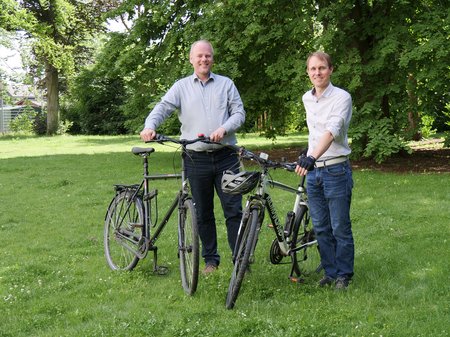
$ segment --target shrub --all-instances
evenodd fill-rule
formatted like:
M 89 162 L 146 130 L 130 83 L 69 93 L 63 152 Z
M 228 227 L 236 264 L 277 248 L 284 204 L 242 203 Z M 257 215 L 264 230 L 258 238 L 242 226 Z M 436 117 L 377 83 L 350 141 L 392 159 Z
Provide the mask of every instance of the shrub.
M 9 127 L 11 131 L 16 133 L 29 135 L 30 134 L 34 134 L 34 123 L 37 113 L 34 109 L 29 106 L 26 106 L 23 111 L 23 112 L 18 115 L 10 122 Z

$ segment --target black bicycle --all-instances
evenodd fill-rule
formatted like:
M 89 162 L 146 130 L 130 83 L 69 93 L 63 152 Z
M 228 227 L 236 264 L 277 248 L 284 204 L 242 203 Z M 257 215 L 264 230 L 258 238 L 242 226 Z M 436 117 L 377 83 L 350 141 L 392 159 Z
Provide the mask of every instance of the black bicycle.
M 230 172 L 225 173 L 222 180 L 222 189 L 227 193 L 248 193 L 254 190 L 254 192 L 248 196 L 244 210 L 233 257 L 234 266 L 230 281 L 226 299 L 226 307 L 231 310 L 236 302 L 244 278 L 255 258 L 255 249 L 257 244 L 259 233 L 263 223 L 266 209 L 270 218 L 271 226 L 276 234 L 270 249 L 270 261 L 274 264 L 280 264 L 284 257 L 290 257 L 291 269 L 289 277 L 292 281 L 303 282 L 303 275 L 313 272 L 319 272 L 321 268 L 317 242 L 310 221 L 306 190 L 304 186 L 305 177 L 301 177 L 299 185 L 295 188 L 271 179 L 269 171 L 273 169 L 280 168 L 293 172 L 297 163 L 288 163 L 272 161 L 264 154 L 258 155 L 243 148 L 237 148 L 241 158 L 254 161 L 260 169 L 256 171 L 243 171 L 237 174 Z M 295 199 L 292 211 L 288 212 L 283 226 L 280 221 L 275 208 L 274 202 L 269 192 L 270 187 L 276 188 L 295 194 Z
M 145 258 L 149 251 L 153 251 L 154 255 L 153 264 L 153 271 L 162 275 L 167 272 L 167 268 L 157 264 L 157 249 L 156 242 L 175 210 L 178 212 L 178 256 L 180 260 L 180 269 L 183 288 L 187 294 L 192 295 L 197 290 L 199 265 L 199 243 L 197 219 L 184 167 L 183 159 L 181 173 L 169 174 L 159 174 L 149 175 L 148 164 L 150 155 L 156 150 L 151 148 L 132 147 L 132 153 L 143 158 L 143 181 L 139 184 L 128 185 L 120 184 L 115 185 L 115 195 L 110 204 L 105 216 L 104 239 L 104 247 L 106 259 L 110 268 L 114 270 L 132 270 L 137 264 L 139 260 Z M 158 189 L 150 189 L 150 182 L 162 179 L 181 179 L 181 186 L 168 210 L 158 224 Z M 167 142 L 174 143 L 180 146 L 182 159 L 187 155 L 186 146 L 201 140 L 202 138 L 191 140 L 178 140 L 158 134 L 154 141 L 162 144 Z

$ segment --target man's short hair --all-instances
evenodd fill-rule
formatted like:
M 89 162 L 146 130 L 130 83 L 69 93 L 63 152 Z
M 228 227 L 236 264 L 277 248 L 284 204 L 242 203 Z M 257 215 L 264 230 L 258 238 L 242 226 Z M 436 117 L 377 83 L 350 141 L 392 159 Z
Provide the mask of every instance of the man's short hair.
M 206 40 L 207 39 L 203 39 L 201 40 L 195 41 L 191 46 L 189 55 L 191 55 L 194 47 L 198 44 L 200 43 L 204 43 L 209 44 L 210 48 L 211 47 L 212 54 L 214 57 L 214 49 L 210 41 Z
M 330 55 L 324 52 L 320 51 L 318 51 L 311 53 L 308 57 L 306 63 L 306 68 L 308 69 L 309 62 L 312 57 L 316 57 L 323 61 L 325 61 L 330 69 L 333 68 L 332 61 Z

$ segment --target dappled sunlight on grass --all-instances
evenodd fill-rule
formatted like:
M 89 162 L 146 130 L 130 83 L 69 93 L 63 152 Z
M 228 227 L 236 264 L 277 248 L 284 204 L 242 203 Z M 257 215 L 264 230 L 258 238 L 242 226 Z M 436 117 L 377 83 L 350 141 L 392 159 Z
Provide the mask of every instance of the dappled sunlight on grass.
M 5 158 L 53 155 L 58 154 L 90 154 L 128 151 L 133 146 L 140 143 L 138 136 L 71 136 L 65 135 L 63 136 L 44 137 L 22 138 L 10 138 L 6 140 L 0 139 L 0 159 Z
M 158 242 L 158 263 L 169 268 L 168 275 L 153 274 L 153 254 L 149 254 L 132 272 L 112 272 L 104 259 L 103 235 L 105 212 L 114 194 L 114 183 L 132 184 L 142 179 L 142 159 L 129 151 L 134 146 L 158 148 L 150 163 L 151 173 L 171 173 L 179 170 L 180 157 L 173 147 L 144 143 L 134 136 L 115 136 L 0 137 L 0 204 L 0 232 L 3 238 L 0 253 L 0 312 L 2 319 L 0 335 L 15 336 L 346 336 L 448 336 L 448 264 L 450 187 L 442 175 L 409 173 L 400 175 L 383 172 L 355 171 L 352 207 L 352 226 L 355 239 L 355 275 L 348 291 L 339 293 L 330 288 L 318 288 L 317 282 L 323 274 L 306 274 L 304 283 L 292 283 L 288 278 L 290 267 L 288 256 L 278 265 L 270 264 L 269 251 L 275 234 L 269 227 L 270 218 L 266 216 L 259 237 L 251 273 L 246 277 L 234 311 L 225 309 L 225 299 L 232 269 L 231 252 L 227 245 L 226 227 L 220 203 L 216 198 L 215 209 L 221 263 L 217 272 L 208 276 L 200 275 L 199 286 L 194 296 L 186 296 L 181 285 L 178 256 L 176 218 L 170 219 Z M 151 184 L 158 192 L 158 205 L 163 212 L 169 207 L 179 182 L 161 180 Z M 292 209 L 292 195 L 271 189 L 274 205 L 283 221 L 286 213 Z M 257 152 L 273 146 L 271 141 L 256 135 L 238 136 L 239 144 Z M 296 186 L 299 176 L 283 170 L 273 170 L 272 179 Z M 295 141 L 304 144 L 305 136 L 294 135 L 275 145 L 290 147 Z
M 154 147 L 156 151 L 169 152 L 176 151 L 179 147 L 172 144 L 144 143 L 141 141 L 138 135 L 114 136 L 76 136 L 65 135 L 61 136 L 45 137 L 6 136 L 0 137 L 0 159 L 19 157 L 30 157 L 61 154 L 91 154 L 121 152 L 129 152 L 133 146 L 146 147 Z M 272 141 L 256 134 L 247 134 L 245 135 L 238 135 L 238 140 L 240 144 L 251 149 L 264 147 L 269 149 L 281 146 L 285 147 L 288 146 L 306 142 L 306 135 L 294 134 L 277 138 L 277 140 Z

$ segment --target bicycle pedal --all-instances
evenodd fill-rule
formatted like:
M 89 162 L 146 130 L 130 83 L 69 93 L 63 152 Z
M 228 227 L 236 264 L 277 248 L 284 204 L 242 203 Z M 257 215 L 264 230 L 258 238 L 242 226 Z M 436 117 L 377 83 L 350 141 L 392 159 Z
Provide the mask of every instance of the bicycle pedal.
M 143 224 L 141 223 L 129 223 L 129 226 L 132 228 L 143 228 Z
M 304 278 L 291 276 L 289 278 L 292 283 L 305 283 L 305 279 Z
M 166 266 L 156 266 L 153 271 L 153 273 L 157 274 L 158 275 L 167 275 L 169 272 L 169 268 Z

